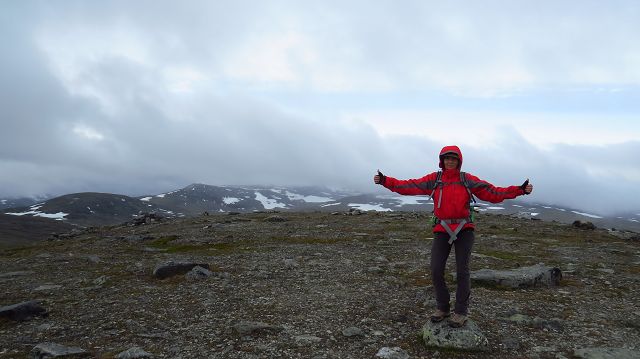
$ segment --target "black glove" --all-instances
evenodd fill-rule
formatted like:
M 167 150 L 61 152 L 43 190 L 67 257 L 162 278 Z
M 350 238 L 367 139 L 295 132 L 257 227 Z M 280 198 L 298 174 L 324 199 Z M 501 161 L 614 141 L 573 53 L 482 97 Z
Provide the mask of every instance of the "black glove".
M 380 183 L 378 184 L 383 185 L 384 185 L 386 180 L 386 176 L 381 173 L 379 169 L 378 170 L 378 175 L 380 178 Z
M 526 188 L 529 183 L 529 179 L 527 179 L 520 187 L 524 192 L 526 195 L 531 194 L 526 192 Z

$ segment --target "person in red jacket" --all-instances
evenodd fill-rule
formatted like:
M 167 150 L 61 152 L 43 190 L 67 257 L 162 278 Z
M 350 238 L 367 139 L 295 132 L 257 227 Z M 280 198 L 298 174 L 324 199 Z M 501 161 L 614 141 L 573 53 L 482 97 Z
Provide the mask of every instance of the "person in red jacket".
M 521 186 L 497 187 L 468 173 L 460 172 L 463 160 L 461 150 L 456 146 L 445 146 L 439 153 L 439 166 L 443 171 L 430 173 L 421 178 L 415 179 L 401 180 L 379 173 L 374 176 L 374 183 L 379 184 L 394 192 L 405 195 L 430 195 L 433 199 L 435 222 L 433 230 L 435 237 L 432 243 L 431 260 L 431 273 L 436 296 L 436 309 L 430 319 L 434 322 L 440 322 L 449 316 L 449 324 L 454 327 L 461 327 L 467 321 L 470 292 L 470 275 L 469 266 L 471 251 L 475 237 L 470 203 L 474 196 L 481 200 L 496 203 L 532 192 L 533 188 L 528 179 Z M 457 285 L 454 313 L 450 316 L 450 295 L 444 277 L 445 266 L 452 246 L 455 246 Z

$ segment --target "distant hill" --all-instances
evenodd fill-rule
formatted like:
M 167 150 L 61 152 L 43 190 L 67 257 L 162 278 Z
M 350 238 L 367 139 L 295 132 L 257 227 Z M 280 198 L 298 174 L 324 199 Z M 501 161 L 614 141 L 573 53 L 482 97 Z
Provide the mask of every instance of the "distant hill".
M 19 216 L 0 214 L 0 247 L 23 245 L 41 241 L 47 239 L 54 233 L 65 233 L 71 231 L 75 226 L 62 221 L 57 221 L 41 217 L 25 216 Z
M 83 193 L 71 194 L 16 208 L 4 209 L 4 213 L 21 216 L 44 217 L 82 226 L 91 226 L 115 224 L 125 222 L 144 212 L 154 212 L 166 217 L 188 217 L 207 213 L 228 212 L 249 212 L 269 210 L 288 211 L 347 211 L 351 209 L 382 211 L 432 211 L 432 203 L 427 196 L 402 196 L 391 193 L 377 194 L 364 194 L 318 187 L 217 186 L 198 184 L 192 184 L 183 188 L 160 194 L 136 197 L 105 193 Z M 576 220 L 593 222 L 598 227 L 630 230 L 640 232 L 640 210 L 623 216 L 611 217 L 601 216 L 574 209 L 517 200 L 510 200 L 500 204 L 480 203 L 476 206 L 479 212 L 494 214 L 505 214 L 523 218 L 570 223 Z

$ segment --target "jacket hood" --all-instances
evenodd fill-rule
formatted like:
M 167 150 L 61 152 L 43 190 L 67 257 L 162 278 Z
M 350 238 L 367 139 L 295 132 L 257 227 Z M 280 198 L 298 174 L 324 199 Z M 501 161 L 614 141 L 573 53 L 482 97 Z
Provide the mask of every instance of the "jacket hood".
M 463 159 L 462 153 L 461 152 L 458 146 L 452 146 L 446 146 L 441 149 L 439 156 L 439 167 L 444 170 L 444 166 L 443 159 L 444 155 L 449 153 L 453 153 L 457 155 L 459 159 L 459 161 L 457 169 L 460 170 L 462 165 Z

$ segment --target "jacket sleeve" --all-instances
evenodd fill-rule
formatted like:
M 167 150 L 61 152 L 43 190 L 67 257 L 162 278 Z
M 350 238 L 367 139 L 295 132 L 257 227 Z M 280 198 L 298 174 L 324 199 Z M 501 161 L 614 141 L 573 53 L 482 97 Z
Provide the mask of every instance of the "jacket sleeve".
M 391 191 L 404 195 L 430 195 L 435 184 L 437 173 L 434 172 L 423 177 L 416 179 L 400 180 L 386 175 L 386 177 L 383 185 Z
M 470 174 L 466 174 L 467 183 L 472 194 L 481 200 L 493 203 L 498 203 L 508 199 L 512 199 L 525 194 L 523 189 L 519 186 L 497 187 L 490 183 Z

